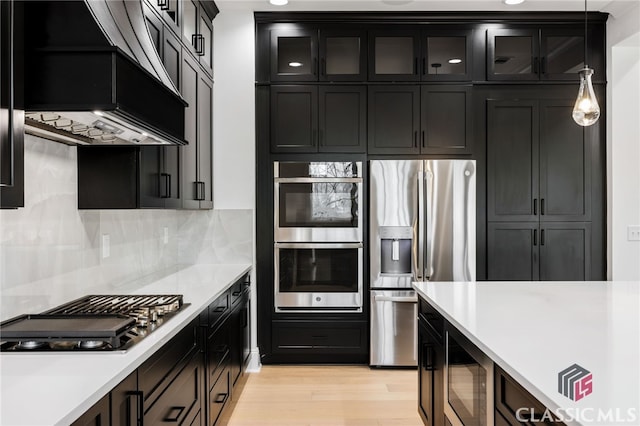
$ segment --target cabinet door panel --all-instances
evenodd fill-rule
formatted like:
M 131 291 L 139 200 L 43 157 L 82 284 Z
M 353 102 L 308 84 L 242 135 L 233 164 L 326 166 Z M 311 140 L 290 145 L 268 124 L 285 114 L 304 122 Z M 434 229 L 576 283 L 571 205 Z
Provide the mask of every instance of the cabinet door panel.
M 198 180 L 202 188 L 201 190 L 199 207 L 202 209 L 209 209 L 213 208 L 213 181 L 212 172 L 213 154 L 212 150 L 213 138 L 213 119 L 212 112 L 213 92 L 212 81 L 203 74 L 199 74 L 197 92 L 198 90 L 198 132 L 197 155 L 197 162 Z
M 537 280 L 539 276 L 538 267 L 538 249 L 540 242 L 538 233 L 538 222 L 534 223 L 489 223 L 487 241 L 488 245 L 487 256 L 488 280 Z
M 540 279 L 555 281 L 582 281 L 591 279 L 590 269 L 591 265 L 591 229 L 589 223 L 570 223 L 548 223 L 541 226 L 540 255 Z
M 319 141 L 319 152 L 364 152 L 366 141 L 366 86 L 340 86 L 338 87 L 319 87 L 319 124 L 320 128 Z
M 366 31 L 339 29 L 341 30 L 321 30 L 320 35 L 320 80 L 325 81 L 365 81 L 367 78 L 367 63 L 366 59 L 367 51 L 367 46 Z
M 538 110 L 536 101 L 490 101 L 487 106 L 487 162 L 488 180 L 487 184 L 488 220 L 521 221 L 536 220 L 537 207 L 534 202 L 538 194 Z
M 368 151 L 372 154 L 419 154 L 418 138 L 420 118 L 420 88 L 416 86 L 373 86 L 369 88 L 368 103 Z
M 591 175 L 591 149 L 585 142 L 584 134 L 585 130 L 570 119 L 573 106 L 573 100 L 558 100 L 554 101 L 540 101 L 540 221 L 587 221 L 591 219 L 591 191 L 590 187 Z
M 271 147 L 274 152 L 313 152 L 317 150 L 316 144 L 317 130 L 317 100 L 318 94 L 317 87 L 305 86 L 271 86 Z
M 163 63 L 170 77 L 176 88 L 181 89 L 181 81 L 180 77 L 181 67 L 181 56 L 182 50 L 180 42 L 169 30 L 164 30 L 163 49 Z
M 272 29 L 271 34 L 271 81 L 318 81 L 317 70 L 318 64 L 317 41 L 318 37 L 317 30 L 307 29 L 286 30 L 282 29 Z
M 465 154 L 471 152 L 470 142 L 472 133 L 471 124 L 471 108 L 470 89 L 466 87 L 447 86 L 446 88 L 430 86 L 423 86 L 421 100 L 422 105 L 421 112 L 422 121 L 421 148 L 422 153 L 445 154 Z
M 191 209 L 200 207 L 196 191 L 197 173 L 197 142 L 198 110 L 197 101 L 198 65 L 190 58 L 185 55 L 182 64 L 182 78 L 180 91 L 182 96 L 188 105 L 185 109 L 185 139 L 188 143 L 188 145 L 181 147 L 182 153 L 182 200 L 183 208 Z
M 415 31 L 397 30 L 398 31 L 391 30 L 389 31 L 379 31 L 370 33 L 369 42 L 369 80 L 374 81 L 414 81 L 419 80 L 420 76 L 418 70 L 418 60 L 420 49 L 420 45 L 419 33 Z
M 424 33 L 422 39 L 422 80 L 435 81 L 462 81 L 471 80 L 471 76 L 473 60 L 472 49 L 472 30 L 430 30 Z
M 584 51 L 584 27 L 578 28 L 579 27 L 568 28 L 566 27 L 561 29 L 542 29 L 540 38 L 541 72 L 541 79 L 546 80 L 579 80 L 578 71 L 584 67 L 585 54 Z
M 419 379 L 419 413 L 423 421 L 426 426 L 433 426 L 442 425 L 444 421 L 444 396 L 442 390 L 444 387 L 443 378 L 444 364 L 445 358 L 444 347 L 441 341 L 431 334 L 421 319 L 419 325 L 418 359 Z
M 487 34 L 487 80 L 539 80 L 539 58 L 538 29 L 488 29 Z

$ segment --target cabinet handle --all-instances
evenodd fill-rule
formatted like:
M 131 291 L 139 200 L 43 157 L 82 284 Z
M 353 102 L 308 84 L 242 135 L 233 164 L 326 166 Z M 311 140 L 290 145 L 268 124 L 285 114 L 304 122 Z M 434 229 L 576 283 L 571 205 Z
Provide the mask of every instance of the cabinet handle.
M 167 178 L 166 176 L 167 181 L 166 186 L 167 184 L 167 198 L 171 198 L 172 196 L 172 190 L 171 192 L 172 184 L 172 178 L 171 174 L 167 174 Z
M 545 200 L 543 197 L 541 200 L 541 215 L 545 215 Z
M 163 421 L 170 422 L 178 422 L 178 420 L 182 414 L 185 409 L 185 407 L 172 407 L 167 415 L 163 420 Z
M 195 200 L 198 201 L 203 201 L 205 198 L 205 182 L 197 181 L 193 183 L 195 183 L 195 193 L 196 191 Z
M 236 297 L 241 295 L 242 293 L 242 291 L 236 291 L 232 293 L 232 296 Z
M 545 238 L 544 240 L 545 231 L 543 228 L 541 231 L 540 245 L 542 246 L 545 245 Z
M 168 174 L 166 173 L 162 173 L 160 174 L 161 182 L 161 191 L 160 198 L 169 198 L 168 179 Z
M 205 52 L 205 40 L 203 35 L 201 34 L 193 34 L 192 37 L 192 44 L 195 49 L 197 55 L 200 56 L 204 56 Z
M 546 74 L 547 72 L 547 59 L 546 57 L 542 57 L 540 61 L 541 63 L 541 74 Z
M 533 60 L 533 70 L 534 74 L 539 74 L 539 59 L 538 57 L 534 57 Z
M 421 139 L 422 148 L 425 148 L 426 147 L 425 140 L 425 133 L 424 129 L 421 133 L 421 137 L 422 141 Z
M 322 129 L 320 129 L 319 132 L 319 144 L 320 146 L 324 146 L 324 134 Z
M 157 4 L 159 8 L 163 11 L 169 10 L 169 1 L 167 0 L 157 0 Z
M 215 403 L 219 404 L 223 404 L 226 402 L 228 395 L 227 393 L 219 393 L 221 394 L 217 394 L 214 400 Z
M 537 199 L 534 199 L 533 202 L 533 212 L 534 216 L 537 215 Z
M 537 244 L 537 229 L 534 229 L 533 240 L 533 245 L 536 246 Z
M 426 58 L 423 58 L 422 61 L 422 75 L 426 75 L 427 71 L 426 73 Z
M 322 58 L 321 61 L 321 74 L 322 76 L 326 76 L 326 62 L 325 58 Z
M 418 131 L 414 131 L 414 147 L 417 148 L 418 146 Z
M 318 63 L 317 58 L 314 58 L 313 65 L 313 75 L 317 75 L 317 67 Z
M 225 306 L 221 306 L 217 307 L 214 311 L 216 313 L 220 313 L 226 311 L 227 307 Z
M 414 75 L 418 75 L 418 59 L 416 56 L 414 59 Z
M 144 393 L 141 391 L 132 391 L 128 393 L 132 396 L 136 397 L 137 401 L 136 408 L 136 416 L 135 421 L 131 424 L 138 426 L 144 426 Z
M 435 358 L 433 349 L 433 345 L 429 344 L 423 344 L 423 369 L 426 371 L 435 371 Z

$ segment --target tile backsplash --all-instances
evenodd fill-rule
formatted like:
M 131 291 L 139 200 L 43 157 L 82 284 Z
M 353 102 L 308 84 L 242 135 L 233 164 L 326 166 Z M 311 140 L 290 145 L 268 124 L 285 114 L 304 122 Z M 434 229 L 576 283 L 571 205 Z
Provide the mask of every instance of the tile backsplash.
M 76 148 L 25 135 L 25 207 L 17 210 L 0 210 L 0 321 L 25 312 L 37 312 L 91 292 L 116 291 L 118 287 L 179 264 L 212 263 L 252 263 L 253 251 L 253 210 L 219 210 L 197 211 L 153 210 L 77 210 L 77 187 Z M 108 239 L 108 251 L 104 245 L 104 238 Z

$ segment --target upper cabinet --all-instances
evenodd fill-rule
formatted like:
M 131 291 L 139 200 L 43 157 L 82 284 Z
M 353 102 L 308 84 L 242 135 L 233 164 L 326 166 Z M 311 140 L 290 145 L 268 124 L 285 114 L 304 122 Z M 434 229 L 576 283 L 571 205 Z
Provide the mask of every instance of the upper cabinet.
M 213 61 L 212 57 L 213 47 L 213 29 L 212 22 L 217 10 L 207 6 L 207 3 L 194 0 L 183 0 L 181 3 L 183 8 L 181 33 L 183 41 L 193 55 L 197 56 L 201 65 L 212 74 L 213 72 Z
M 440 25 L 431 25 L 421 29 L 404 28 L 374 30 L 369 33 L 369 61 L 371 65 L 369 69 L 369 80 L 374 81 L 466 81 L 471 80 L 472 60 L 472 40 L 473 30 L 463 27 L 449 26 L 445 29 Z
M 310 82 L 321 81 L 366 81 L 366 32 L 345 28 L 302 28 L 278 27 L 271 30 L 270 37 L 270 81 Z
M 578 71 L 585 67 L 585 49 L 584 26 L 578 25 L 567 25 L 562 27 L 550 26 L 540 28 L 530 27 L 516 27 L 493 29 L 487 30 L 487 80 L 493 80 L 542 81 L 561 80 L 578 80 Z M 587 65 L 595 70 L 594 81 L 604 81 L 604 49 L 602 27 L 591 28 L 588 38 Z
M 23 13 L 22 2 L 1 1 L 0 6 L 0 51 L 1 55 L 0 66 L 0 208 L 16 208 L 24 206 L 24 116 L 23 93 L 23 55 L 22 38 L 14 34 L 22 34 Z

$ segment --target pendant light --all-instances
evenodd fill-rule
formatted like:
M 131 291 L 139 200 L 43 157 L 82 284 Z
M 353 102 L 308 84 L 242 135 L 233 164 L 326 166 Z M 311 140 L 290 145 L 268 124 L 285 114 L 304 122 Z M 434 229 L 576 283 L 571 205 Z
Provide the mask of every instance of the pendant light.
M 585 67 L 579 71 L 580 85 L 578 95 L 573 110 L 572 116 L 575 122 L 581 126 L 589 126 L 594 124 L 600 117 L 600 108 L 593 88 L 592 81 L 593 69 L 589 68 L 587 64 L 587 0 L 585 0 L 585 12 L 584 55 L 584 61 Z

